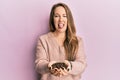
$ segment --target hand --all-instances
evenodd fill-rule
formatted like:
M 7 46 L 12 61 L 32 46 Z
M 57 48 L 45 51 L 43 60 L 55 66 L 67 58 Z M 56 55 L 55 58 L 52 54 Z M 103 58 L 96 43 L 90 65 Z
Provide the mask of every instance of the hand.
M 50 73 L 56 76 L 60 76 L 60 70 L 58 68 L 54 68 L 53 65 L 58 62 L 54 61 L 51 61 L 48 65 L 48 66 Z
M 66 60 L 62 63 L 66 63 L 64 64 L 68 67 L 67 68 L 63 67 L 65 68 L 63 69 L 60 68 L 60 75 L 63 76 L 68 75 L 70 70 L 71 70 L 71 63 L 67 60 Z
M 65 60 L 64 62 L 60 62 L 52 61 L 48 64 L 48 67 L 50 71 L 50 73 L 56 76 L 62 77 L 60 76 L 68 75 L 70 68 L 71 70 L 71 65 L 69 61 Z
M 60 68 L 60 77 L 63 76 L 70 74 L 68 73 L 70 72 L 66 69 L 65 68 L 63 69 Z
M 68 75 L 69 72 L 64 68 L 65 69 L 59 68 L 61 69 L 55 68 L 51 70 L 50 69 L 51 74 L 52 74 L 59 77 L 63 76 Z
M 52 66 L 55 62 L 56 64 L 56 61 L 52 61 L 50 62 L 49 62 L 48 66 L 49 70 L 52 69 Z
M 60 69 L 54 68 L 50 70 L 50 73 L 56 76 L 60 76 Z
M 68 67 L 67 68 L 69 72 L 72 68 L 72 66 L 70 62 L 71 61 L 66 60 L 64 62 Z

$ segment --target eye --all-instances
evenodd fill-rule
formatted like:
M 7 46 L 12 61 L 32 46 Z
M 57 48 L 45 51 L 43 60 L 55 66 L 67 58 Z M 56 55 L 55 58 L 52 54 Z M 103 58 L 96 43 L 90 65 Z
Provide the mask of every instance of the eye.
M 57 15 L 53 16 L 56 17 L 60 17 Z
M 67 15 L 63 15 L 63 17 L 67 17 Z

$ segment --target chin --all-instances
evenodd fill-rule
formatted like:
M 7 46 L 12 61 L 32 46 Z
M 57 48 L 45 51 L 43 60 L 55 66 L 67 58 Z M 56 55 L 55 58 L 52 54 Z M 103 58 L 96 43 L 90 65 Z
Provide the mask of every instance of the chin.
M 59 33 L 65 33 L 67 31 L 65 30 L 58 30 Z

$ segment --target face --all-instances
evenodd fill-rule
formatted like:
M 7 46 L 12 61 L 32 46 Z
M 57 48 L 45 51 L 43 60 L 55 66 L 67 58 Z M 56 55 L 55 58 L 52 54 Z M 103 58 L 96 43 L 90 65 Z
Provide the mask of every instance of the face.
M 54 23 L 56 30 L 56 32 L 61 33 L 65 32 L 63 33 L 65 33 L 67 28 L 67 15 L 65 10 L 64 7 L 60 6 L 56 8 L 54 12 Z

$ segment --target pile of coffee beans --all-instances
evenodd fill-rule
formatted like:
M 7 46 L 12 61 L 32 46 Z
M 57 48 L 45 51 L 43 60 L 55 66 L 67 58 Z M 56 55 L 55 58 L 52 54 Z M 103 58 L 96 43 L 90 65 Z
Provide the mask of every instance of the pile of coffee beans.
M 66 64 L 62 62 L 57 62 L 59 63 L 55 63 L 52 65 L 52 69 L 56 68 L 59 69 L 60 69 L 60 68 L 64 70 L 64 68 L 67 70 L 69 70 L 67 65 Z

